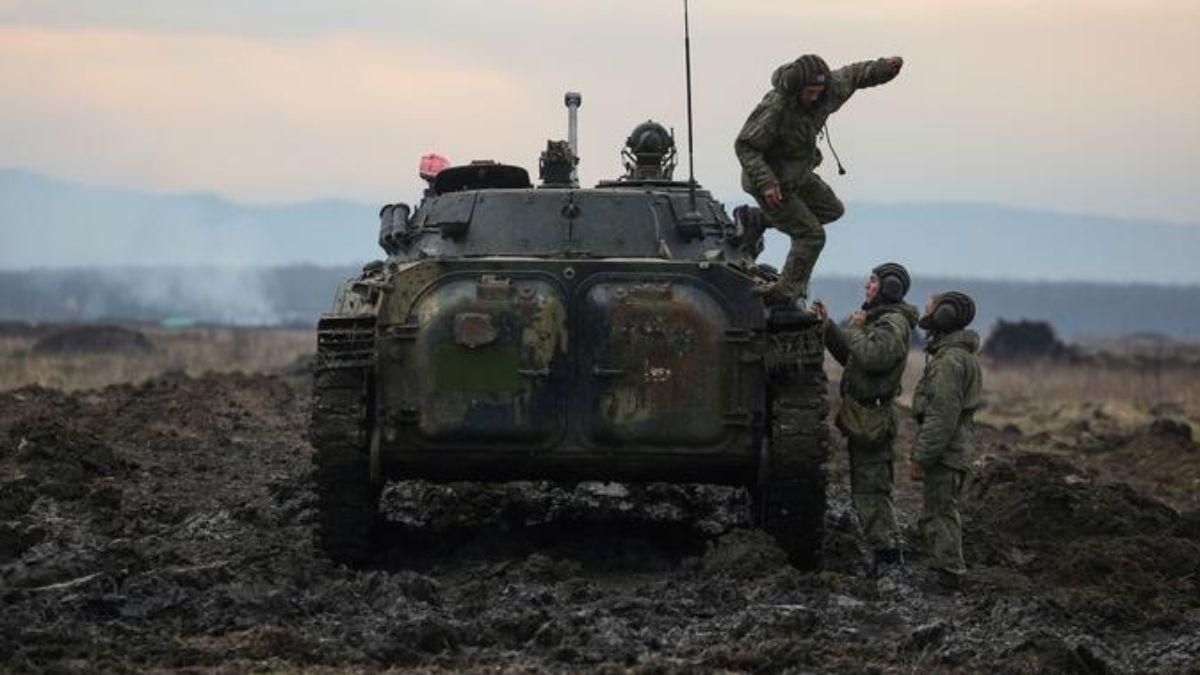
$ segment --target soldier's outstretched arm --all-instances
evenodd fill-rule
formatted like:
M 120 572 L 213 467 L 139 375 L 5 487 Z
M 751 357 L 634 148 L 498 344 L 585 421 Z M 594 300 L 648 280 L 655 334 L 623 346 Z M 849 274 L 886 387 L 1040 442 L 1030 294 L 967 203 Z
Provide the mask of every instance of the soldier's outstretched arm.
M 834 108 L 839 107 L 859 89 L 876 86 L 889 82 L 897 76 L 903 66 L 903 59 L 899 57 L 889 57 L 853 63 L 834 70 L 831 77 L 833 84 L 830 88 L 829 95 Z
M 961 385 L 962 379 L 961 365 L 951 360 L 931 361 L 927 375 L 928 381 L 927 385 L 932 395 L 928 403 L 917 434 L 914 440 L 913 461 L 923 466 L 928 466 L 936 462 L 946 451 L 954 437 L 962 413 L 963 393 Z
M 888 57 L 850 64 L 833 71 L 833 77 L 841 79 L 851 85 L 854 89 L 858 89 L 876 86 L 889 82 L 898 75 L 903 65 L 903 59 L 899 57 Z
M 740 163 L 747 173 L 756 193 L 760 195 L 770 186 L 779 184 L 779 180 L 766 161 L 765 152 L 775 143 L 781 107 L 770 93 L 751 113 L 737 137 L 735 141 L 735 152 Z

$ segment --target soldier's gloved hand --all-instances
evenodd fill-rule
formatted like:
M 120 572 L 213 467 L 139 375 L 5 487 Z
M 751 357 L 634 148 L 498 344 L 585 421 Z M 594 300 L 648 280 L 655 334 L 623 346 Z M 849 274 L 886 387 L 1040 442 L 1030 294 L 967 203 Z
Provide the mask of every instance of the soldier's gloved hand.
M 780 185 L 776 183 L 767 186 L 763 192 L 763 200 L 766 205 L 773 209 L 778 209 L 782 207 L 783 203 L 783 198 Z
M 813 312 L 817 319 L 823 323 L 829 320 L 828 310 L 822 300 L 814 300 L 812 307 Z
M 924 471 L 921 465 L 911 460 L 910 469 L 910 476 L 912 481 L 917 482 L 923 481 Z

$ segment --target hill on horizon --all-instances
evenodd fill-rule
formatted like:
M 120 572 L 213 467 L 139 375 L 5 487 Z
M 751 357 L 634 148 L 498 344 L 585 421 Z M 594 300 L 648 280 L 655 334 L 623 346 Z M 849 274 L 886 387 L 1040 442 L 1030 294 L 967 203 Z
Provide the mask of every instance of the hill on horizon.
M 162 195 L 130 189 L 92 186 L 57 180 L 21 170 L 0 168 L 0 269 L 155 266 L 224 266 L 259 267 L 309 263 L 331 265 L 359 264 L 379 256 L 376 242 L 378 207 L 349 201 L 328 200 L 272 205 L 246 205 L 209 193 Z
M 246 205 L 212 194 L 161 195 L 137 190 L 92 186 L 57 180 L 19 169 L 0 169 L 0 269 L 157 266 L 210 266 L 271 267 L 304 264 L 328 266 L 358 265 L 382 255 L 376 244 L 378 206 L 334 199 L 271 205 Z M 829 225 L 829 239 L 816 274 L 859 276 L 882 260 L 900 260 L 918 277 L 960 277 L 995 280 L 1181 284 L 1200 284 L 1200 266 L 1194 263 L 1200 248 L 1200 226 L 1025 209 L 979 203 L 857 203 L 850 204 L 845 218 Z M 779 265 L 786 251 L 787 238 L 772 230 L 762 260 Z M 415 199 L 418 195 L 397 195 L 395 199 Z M 745 196 L 726 202 L 730 209 Z

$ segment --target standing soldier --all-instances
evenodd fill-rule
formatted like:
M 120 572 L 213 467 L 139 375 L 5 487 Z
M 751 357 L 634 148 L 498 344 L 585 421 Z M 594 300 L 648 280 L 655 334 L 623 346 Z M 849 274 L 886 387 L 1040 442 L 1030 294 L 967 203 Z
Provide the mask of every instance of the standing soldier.
M 742 167 L 742 186 L 761 206 L 772 226 L 791 237 L 791 246 L 779 281 L 759 290 L 769 304 L 807 299 L 809 278 L 826 239 L 823 224 L 837 220 L 844 212 L 844 206 L 832 190 L 814 171 L 823 159 L 817 145 L 818 136 L 824 129 L 828 142 L 827 118 L 844 104 L 857 89 L 884 84 L 897 76 L 904 62 L 899 56 L 852 64 L 831 72 L 822 57 L 809 54 L 776 69 L 771 78 L 772 88 L 751 113 L 735 142 L 735 150 Z M 846 173 L 838 162 L 839 173 Z
M 930 567 L 938 572 L 944 580 L 956 588 L 966 572 L 962 549 L 959 507 L 965 476 L 977 441 L 973 415 L 981 402 L 981 369 L 976 353 L 979 346 L 979 336 L 966 328 L 975 316 L 975 305 L 971 298 L 960 292 L 949 292 L 930 297 L 919 324 L 927 333 L 928 364 L 914 393 L 913 412 L 918 425 L 912 456 L 912 478 L 923 483 L 923 509 L 919 525 Z
M 835 422 L 847 441 L 850 461 L 852 496 L 868 545 L 873 549 L 875 566 L 903 563 L 893 496 L 894 472 L 894 443 L 898 423 L 893 402 L 900 392 L 902 377 L 907 361 L 912 331 L 918 320 L 918 309 L 902 301 L 910 286 L 910 276 L 902 265 L 890 262 L 874 267 L 865 286 L 865 301 L 861 310 L 854 314 L 844 330 L 831 322 L 823 302 L 814 303 L 815 314 L 825 323 L 825 340 L 831 354 L 845 368 L 841 381 L 841 403 Z

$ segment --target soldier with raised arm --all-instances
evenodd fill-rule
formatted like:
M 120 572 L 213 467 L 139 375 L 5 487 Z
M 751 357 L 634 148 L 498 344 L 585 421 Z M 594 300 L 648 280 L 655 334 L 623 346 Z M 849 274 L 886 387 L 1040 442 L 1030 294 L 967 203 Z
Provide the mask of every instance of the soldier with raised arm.
M 867 543 L 873 552 L 876 570 L 885 565 L 902 563 L 900 535 L 893 495 L 894 477 L 894 443 L 898 427 L 894 399 L 899 395 L 913 330 L 917 323 L 918 310 L 903 301 L 911 282 L 907 271 L 901 264 L 890 262 L 875 267 L 867 279 L 863 308 L 854 314 L 844 328 L 829 320 L 826 308 L 819 301 L 814 304 L 815 315 L 825 323 L 825 340 L 829 351 L 844 368 L 840 385 L 841 401 L 836 418 L 836 425 L 846 439 L 849 453 L 853 504 L 861 522 Z
M 817 144 L 818 137 L 826 127 L 828 116 L 841 108 L 857 89 L 880 85 L 896 77 L 904 62 L 899 56 L 851 64 L 832 71 L 821 57 L 808 54 L 776 69 L 771 78 L 772 88 L 751 113 L 735 142 L 735 150 L 742 167 L 742 186 L 761 206 L 771 225 L 791 238 L 791 246 L 779 281 L 759 290 L 769 304 L 784 303 L 807 298 L 809 278 L 826 239 L 823 225 L 836 220 L 844 214 L 844 206 L 832 190 L 814 171 L 823 159 Z

